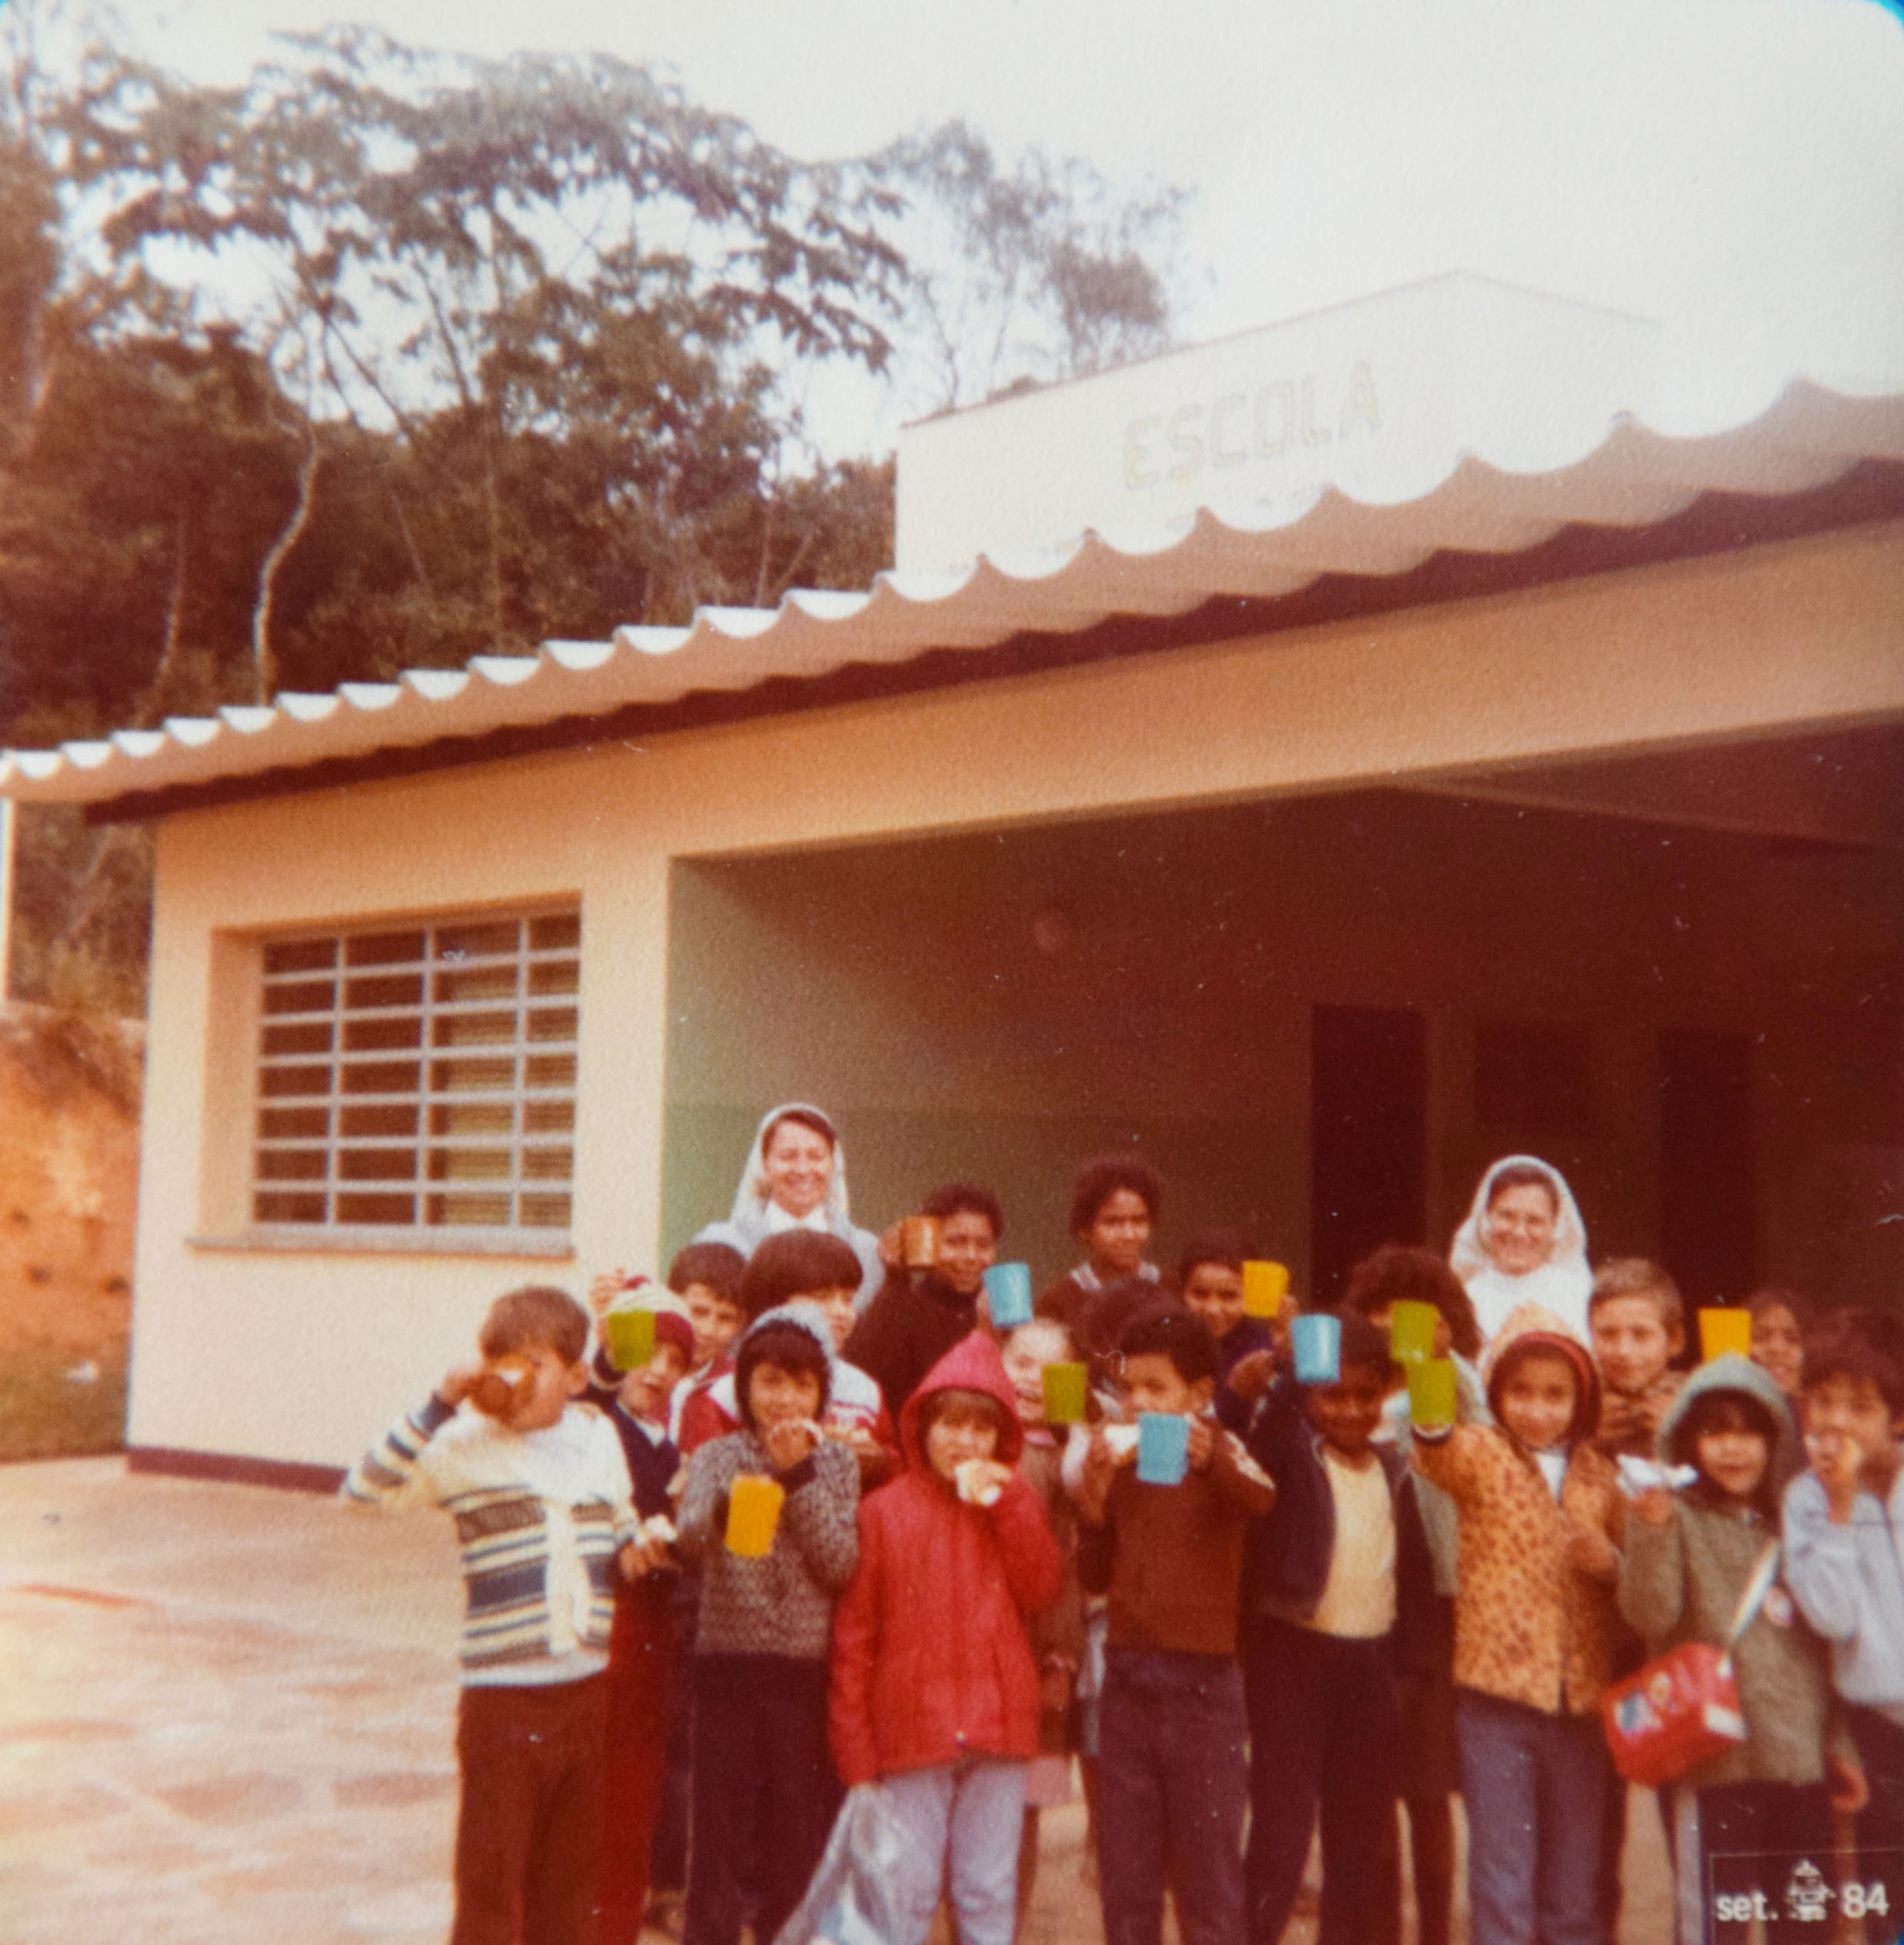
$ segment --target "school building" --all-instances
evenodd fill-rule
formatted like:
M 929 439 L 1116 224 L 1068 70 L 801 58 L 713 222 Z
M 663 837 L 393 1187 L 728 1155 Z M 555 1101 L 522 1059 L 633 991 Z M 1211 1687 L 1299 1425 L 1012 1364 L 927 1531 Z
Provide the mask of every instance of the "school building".
M 158 868 L 128 1435 L 138 1464 L 317 1482 L 464 1352 L 488 1298 L 514 1283 L 657 1264 L 727 1203 L 758 1113 L 789 1097 L 820 1101 L 842 1127 L 856 1217 L 878 1227 L 952 1176 L 994 1184 L 1010 1220 L 1005 1251 L 1057 1274 L 1070 1177 L 1093 1154 L 1135 1145 L 1168 1178 L 1163 1254 L 1197 1225 L 1230 1220 L 1322 1294 L 1376 1240 L 1446 1241 L 1489 1158 L 1531 1149 L 1569 1175 L 1596 1254 L 1659 1254 L 1701 1298 L 1787 1281 L 1822 1296 L 1904 1293 L 1904 370 L 1855 396 L 1799 378 L 1719 408 L 1664 381 L 1653 325 L 1461 275 L 912 427 L 901 444 L 897 567 L 866 593 L 814 593 L 578 643 L 5 759 L 0 792 L 156 824 Z

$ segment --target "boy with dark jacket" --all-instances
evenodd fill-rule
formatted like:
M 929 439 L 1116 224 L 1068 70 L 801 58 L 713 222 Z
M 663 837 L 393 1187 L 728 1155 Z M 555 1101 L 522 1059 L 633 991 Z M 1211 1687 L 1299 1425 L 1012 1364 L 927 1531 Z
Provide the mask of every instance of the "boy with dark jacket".
M 1252 1531 L 1243 1663 L 1252 1747 L 1250 1837 L 1245 1870 L 1251 1945 L 1275 1945 L 1290 1916 L 1320 1808 L 1323 1877 L 1318 1945 L 1361 1945 L 1379 1933 L 1402 1765 L 1396 1685 L 1400 1657 L 1432 1637 L 1433 1569 L 1406 1461 L 1392 1444 L 1374 1444 L 1394 1370 L 1388 1341 L 1362 1316 L 1344 1317 L 1338 1378 L 1333 1384 L 1303 1385 L 1280 1379 L 1257 1407 L 1247 1447 L 1277 1486 L 1275 1509 Z

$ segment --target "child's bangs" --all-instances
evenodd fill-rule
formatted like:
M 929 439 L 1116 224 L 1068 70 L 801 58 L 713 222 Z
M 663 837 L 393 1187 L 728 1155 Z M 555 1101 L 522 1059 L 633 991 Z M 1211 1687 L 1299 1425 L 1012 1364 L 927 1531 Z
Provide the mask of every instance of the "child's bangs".
M 1732 1432 L 1746 1432 L 1763 1438 L 1769 1450 L 1776 1450 L 1779 1432 L 1772 1415 L 1762 1400 L 1745 1391 L 1717 1390 L 1703 1394 L 1687 1410 L 1673 1432 L 1669 1443 L 1671 1455 L 1677 1464 L 1696 1464 L 1696 1441 L 1703 1436 Z
M 957 1387 L 949 1387 L 928 1394 L 922 1401 L 920 1415 L 923 1429 L 927 1430 L 940 1423 L 981 1424 L 998 1432 L 1004 1429 L 1007 1414 L 1000 1400 L 985 1392 Z

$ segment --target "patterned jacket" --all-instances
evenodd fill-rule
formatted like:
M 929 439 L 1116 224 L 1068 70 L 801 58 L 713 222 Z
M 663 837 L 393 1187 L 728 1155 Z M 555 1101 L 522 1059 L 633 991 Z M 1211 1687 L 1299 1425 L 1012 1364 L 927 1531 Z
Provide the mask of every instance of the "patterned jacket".
M 1533 1456 L 1499 1425 L 1461 1424 L 1440 1434 L 1415 1429 L 1413 1465 L 1454 1500 L 1459 1518 L 1459 1568 L 1453 1677 L 1456 1684 L 1550 1714 L 1593 1712 L 1609 1679 L 1618 1627 L 1615 1586 L 1579 1572 L 1569 1558 L 1569 1524 L 1599 1529 L 1617 1546 L 1623 1532 L 1623 1507 L 1614 1464 L 1579 1438 L 1598 1421 L 1597 1384 L 1589 1354 L 1556 1318 L 1526 1306 L 1510 1317 L 1490 1349 L 1486 1367 L 1490 1403 L 1506 1357 L 1524 1337 L 1569 1352 L 1579 1381 L 1573 1444 L 1558 1501 Z
M 440 1506 L 455 1520 L 468 1601 L 459 1654 L 466 1680 L 536 1681 L 536 1664 L 580 1650 L 605 1657 L 611 1630 L 620 1546 L 634 1537 L 637 1524 L 626 1462 L 616 1432 L 598 1410 L 571 1404 L 556 1425 L 534 1433 L 514 1433 L 474 1410 L 454 1411 L 435 1398 L 401 1420 L 351 1470 L 339 1490 L 346 1500 L 367 1504 Z

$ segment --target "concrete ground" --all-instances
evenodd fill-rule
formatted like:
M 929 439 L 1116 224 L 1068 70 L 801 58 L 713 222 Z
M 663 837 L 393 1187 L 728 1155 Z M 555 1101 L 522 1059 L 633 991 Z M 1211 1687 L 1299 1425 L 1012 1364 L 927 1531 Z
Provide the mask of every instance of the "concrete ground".
M 439 1945 L 448 1930 L 451 1840 L 455 1804 L 453 1653 L 461 1597 L 448 1521 L 430 1515 L 363 1515 L 315 1496 L 133 1474 L 111 1458 L 0 1466 L 0 1940 L 10 1945 Z M 1024 1945 L 1097 1945 L 1097 1905 L 1081 1872 L 1082 1813 L 1049 1813 L 1034 1918 Z M 1650 1801 L 1636 1796 L 1623 1945 L 1664 1945 L 1670 1935 L 1663 1853 Z M 1307 1945 L 1313 1927 L 1299 1921 L 1286 1945 Z

